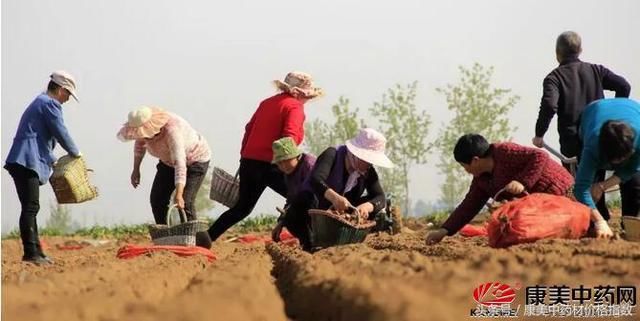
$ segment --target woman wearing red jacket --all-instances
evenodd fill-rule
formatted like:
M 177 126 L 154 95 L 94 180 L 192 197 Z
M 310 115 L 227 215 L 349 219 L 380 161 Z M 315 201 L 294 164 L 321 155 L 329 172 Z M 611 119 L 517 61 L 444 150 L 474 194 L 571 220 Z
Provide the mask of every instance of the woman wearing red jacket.
M 235 206 L 224 212 L 209 229 L 209 234 L 213 242 L 229 228 L 249 215 L 267 186 L 279 194 L 286 197 L 286 187 L 284 175 L 272 162 L 273 158 L 272 143 L 277 140 L 284 137 L 291 137 L 298 145 L 303 141 L 305 116 L 304 111 L 304 105 L 308 100 L 322 95 L 322 89 L 314 87 L 311 75 L 300 72 L 289 72 L 284 81 L 274 80 L 275 85 L 281 92 L 261 102 L 258 108 L 245 128 L 245 132 L 242 142 L 239 172 L 240 181 L 239 192 L 239 199 Z

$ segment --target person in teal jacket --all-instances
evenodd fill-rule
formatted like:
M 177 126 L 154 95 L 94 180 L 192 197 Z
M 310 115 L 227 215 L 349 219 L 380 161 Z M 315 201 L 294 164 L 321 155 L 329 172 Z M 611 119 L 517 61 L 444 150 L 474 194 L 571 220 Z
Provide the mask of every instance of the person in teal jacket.
M 8 170 L 14 181 L 21 207 L 19 226 L 24 252 L 23 261 L 39 264 L 51 264 L 52 260 L 44 254 L 40 245 L 36 216 L 40 208 L 39 199 L 39 187 L 47 182 L 52 172 L 52 164 L 57 160 L 52 151 L 58 142 L 71 156 L 80 157 L 81 153 L 71 137 L 63 121 L 62 106 L 72 95 L 77 101 L 75 81 L 71 75 L 63 71 L 58 71 L 51 74 L 46 93 L 39 94 L 26 109 L 21 118 L 10 150 L 7 157 L 4 168 Z
M 578 201 L 590 207 L 592 211 L 591 218 L 594 223 L 597 238 L 605 238 L 613 235 L 607 223 L 596 208 L 595 204 L 602 196 L 607 188 L 621 184 L 622 215 L 629 216 L 637 216 L 640 209 L 640 104 L 633 100 L 625 98 L 615 98 L 597 100 L 586 107 L 582 115 L 579 130 L 580 139 L 584 146 L 579 164 L 574 187 L 574 195 Z M 595 174 L 598 169 L 613 170 L 614 174 L 605 180 L 593 184 Z

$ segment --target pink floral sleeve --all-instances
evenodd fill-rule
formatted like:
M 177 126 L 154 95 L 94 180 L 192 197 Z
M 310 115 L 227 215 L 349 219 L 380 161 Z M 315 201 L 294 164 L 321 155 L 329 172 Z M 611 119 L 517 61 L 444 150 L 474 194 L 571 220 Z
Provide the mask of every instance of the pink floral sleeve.
M 137 160 L 141 160 L 143 159 L 146 152 L 146 144 L 144 140 L 136 140 L 134 144 L 134 159 Z
M 175 185 L 181 184 L 184 185 L 186 184 L 187 171 L 187 157 L 184 139 L 180 133 L 175 127 L 171 126 L 167 126 L 167 137 L 168 149 L 171 155 L 171 159 L 173 164 L 175 174 L 174 179 Z

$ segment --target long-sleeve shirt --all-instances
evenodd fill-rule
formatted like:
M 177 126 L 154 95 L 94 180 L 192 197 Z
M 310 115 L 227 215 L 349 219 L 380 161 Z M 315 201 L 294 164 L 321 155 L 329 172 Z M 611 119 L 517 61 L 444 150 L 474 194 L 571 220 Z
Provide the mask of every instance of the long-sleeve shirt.
M 165 164 L 174 168 L 175 174 L 175 184 L 185 184 L 187 175 L 187 166 L 197 162 L 206 162 L 210 160 L 211 156 L 210 150 L 206 140 L 200 135 L 182 118 L 172 113 L 169 113 L 170 117 L 167 123 L 161 130 L 159 134 L 150 139 L 140 139 L 135 141 L 134 148 L 134 156 L 136 160 L 142 160 L 146 152 L 158 158 Z
M 365 189 L 367 193 L 367 201 L 372 203 L 374 207 L 374 213 L 380 211 L 385 205 L 385 194 L 380 183 L 378 175 L 374 167 L 372 165 L 365 174 L 359 178 L 355 187 L 345 194 L 344 189 L 349 176 L 344 160 L 346 149 L 344 145 L 337 148 L 331 147 L 325 150 L 317 159 L 309 179 L 310 186 L 319 201 L 319 208 L 323 209 L 327 209 L 332 205 L 329 201 L 325 199 L 324 195 L 327 189 L 332 188 L 336 193 L 341 194 L 355 206 L 359 206 Z M 338 180 L 332 181 L 334 177 Z
M 543 93 L 535 129 L 536 136 L 543 137 L 547 130 L 554 115 L 558 113 L 558 131 L 561 143 L 576 144 L 578 135 L 577 130 L 579 118 L 587 104 L 596 100 L 604 98 L 603 90 L 615 91 L 615 97 L 629 97 L 630 91 L 630 85 L 624 78 L 612 72 L 604 66 L 580 61 L 576 56 L 565 60 L 561 64 L 545 77 L 543 84 Z M 571 157 L 577 155 L 565 155 Z
M 272 144 L 274 141 L 284 137 L 291 137 L 299 146 L 302 142 L 304 137 L 304 125 L 305 117 L 303 104 L 297 99 L 286 93 L 280 93 L 261 102 L 258 108 L 245 128 L 245 133 L 242 142 L 241 153 L 241 157 L 270 163 L 273 157 Z
M 70 154 L 75 156 L 79 154 L 79 150 L 70 135 L 64 123 L 62 107 L 58 101 L 44 93 L 37 96 L 35 100 L 26 108 L 21 118 L 10 150 L 6 160 L 6 164 L 18 164 L 32 170 L 38 174 L 40 184 L 42 185 L 46 183 L 52 172 L 52 165 L 56 160 L 53 151 L 57 142 Z
M 634 174 L 640 170 L 640 104 L 634 100 L 623 98 L 605 99 L 596 101 L 587 106 L 582 116 L 579 130 L 581 139 L 584 145 L 576 177 L 574 192 L 576 199 L 582 203 L 592 208 L 596 208 L 590 192 L 590 188 L 594 180 L 595 174 L 598 169 L 614 170 L 614 175 L 618 176 L 622 182 L 626 181 Z M 618 120 L 626 122 L 635 132 L 635 151 L 630 159 L 619 165 L 607 164 L 600 156 L 600 147 L 599 140 L 601 127 L 607 120 Z
M 519 181 L 528 193 L 545 193 L 557 195 L 565 195 L 573 183 L 573 178 L 569 172 L 557 162 L 551 159 L 547 153 L 539 149 L 527 147 L 508 142 L 491 144 L 491 155 L 494 165 L 492 172 L 478 176 L 473 179 L 469 190 L 464 199 L 451 214 L 443 225 L 450 235 L 454 234 L 473 219 L 490 198 L 512 181 Z
M 300 192 L 306 179 L 308 178 L 311 172 L 316 161 L 316 157 L 311 154 L 303 153 L 300 157 L 298 164 L 294 171 L 292 173 L 285 176 L 285 181 L 287 188 L 287 203 L 291 203 L 299 192 Z

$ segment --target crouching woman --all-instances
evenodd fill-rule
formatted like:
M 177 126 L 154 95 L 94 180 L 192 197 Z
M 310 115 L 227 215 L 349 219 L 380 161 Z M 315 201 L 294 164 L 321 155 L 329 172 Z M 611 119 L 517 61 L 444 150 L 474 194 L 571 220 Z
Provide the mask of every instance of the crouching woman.
M 446 236 L 452 236 L 477 215 L 489 199 L 503 189 L 507 194 L 502 197 L 516 196 L 526 191 L 530 193 L 544 193 L 565 196 L 569 193 L 574 179 L 565 168 L 551 159 L 547 153 L 539 149 L 527 147 L 510 142 L 489 144 L 483 136 L 476 134 L 468 134 L 460 137 L 454 148 L 454 158 L 473 178 L 471 185 L 464 199 L 451 214 L 442 227 L 429 233 L 426 239 L 427 244 L 433 244 L 439 242 Z
M 284 216 L 285 225 L 300 241 L 303 250 L 310 251 L 312 246 L 311 241 L 311 233 L 310 218 L 308 214 L 308 209 L 320 209 L 325 210 L 332 208 L 340 212 L 345 212 L 353 208 L 361 218 L 370 219 L 385 206 L 385 194 L 380 183 L 378 175 L 374 166 L 390 168 L 394 165 L 385 154 L 386 139 L 382 134 L 370 128 L 360 129 L 356 137 L 348 141 L 344 145 L 327 148 L 318 158 L 309 176 L 301 190 L 291 203 Z M 366 190 L 366 196 L 363 195 Z
M 623 216 L 638 216 L 640 209 L 640 104 L 630 99 L 621 98 L 599 100 L 588 105 L 582 115 L 579 131 L 579 136 L 584 146 L 580 159 L 574 191 L 576 199 L 591 208 L 591 219 L 594 225 L 597 238 L 610 238 L 613 234 L 608 224 L 594 204 L 600 199 L 608 188 L 620 184 L 620 190 Z M 596 171 L 601 169 L 614 171 L 613 175 L 603 181 L 593 183 Z
M 317 158 L 314 155 L 302 152 L 291 137 L 285 137 L 273 142 L 272 146 L 273 154 L 273 162 L 285 176 L 286 191 L 286 198 L 285 211 L 290 205 L 296 196 L 300 191 L 305 181 L 309 176 Z M 285 215 L 282 215 L 278 220 L 278 222 L 272 232 L 272 239 L 276 242 L 280 242 L 280 234 L 284 226 L 288 225 L 284 219 Z M 295 228 L 295 226 L 289 226 L 288 229 Z

